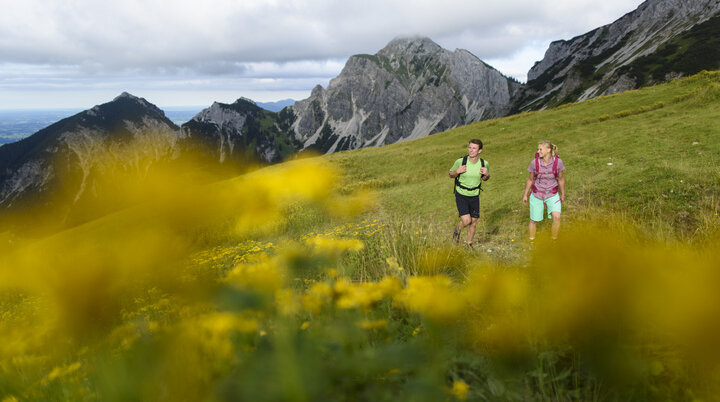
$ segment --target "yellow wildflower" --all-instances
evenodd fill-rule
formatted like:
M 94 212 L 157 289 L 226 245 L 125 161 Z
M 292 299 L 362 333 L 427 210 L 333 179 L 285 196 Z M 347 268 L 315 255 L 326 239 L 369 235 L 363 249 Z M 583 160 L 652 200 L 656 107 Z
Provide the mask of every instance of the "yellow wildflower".
M 461 380 L 455 380 L 453 384 L 451 392 L 457 399 L 462 400 L 466 400 L 468 392 L 469 392 L 469 388 L 468 384 Z
M 402 271 L 404 270 L 402 266 L 400 266 L 398 262 L 396 257 L 389 257 L 385 259 L 388 266 L 391 271 Z
M 401 305 L 411 311 L 419 313 L 431 319 L 441 321 L 455 319 L 461 314 L 465 307 L 465 302 L 461 292 L 453 288 L 451 280 L 448 277 L 441 275 L 429 277 L 413 277 L 409 279 L 407 288 L 394 298 Z
M 278 261 L 267 259 L 260 263 L 252 265 L 239 265 L 232 270 L 227 276 L 225 280 L 230 283 L 235 284 L 241 287 L 248 287 L 258 291 L 267 292 L 273 292 L 282 288 L 283 276 L 278 267 L 280 265 Z
M 326 236 L 315 236 L 315 237 L 307 239 L 307 244 L 313 247 L 317 252 L 331 255 L 348 251 L 361 251 L 364 247 L 364 243 L 357 239 L 350 239 L 334 238 Z
M 313 284 L 306 294 L 302 295 L 302 304 L 305 311 L 317 314 L 321 312 L 323 307 L 329 303 L 333 295 L 333 289 L 325 282 Z
M 51 371 L 43 382 L 46 384 L 58 378 L 66 376 L 71 374 L 79 370 L 82 366 L 80 362 L 76 362 L 69 365 L 64 366 L 56 367 Z
M 389 276 L 383 278 L 377 285 L 378 289 L 380 290 L 384 297 L 391 297 L 399 293 L 402 289 L 402 284 L 398 278 Z
M 291 315 L 297 313 L 301 306 L 301 303 L 297 295 L 290 289 L 282 289 L 275 292 L 275 303 L 277 307 L 279 312 L 283 315 Z

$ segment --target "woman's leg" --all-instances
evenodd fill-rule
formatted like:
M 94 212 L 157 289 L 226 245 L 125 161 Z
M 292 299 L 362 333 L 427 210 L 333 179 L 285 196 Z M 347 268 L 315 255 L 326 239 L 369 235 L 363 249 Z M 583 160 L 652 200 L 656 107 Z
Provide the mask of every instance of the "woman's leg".
M 530 219 L 528 228 L 529 230 L 529 238 L 530 240 L 534 240 L 535 239 L 537 223 L 534 220 Z
M 555 240 L 557 239 L 560 228 L 561 218 L 561 213 L 559 212 L 552 212 L 552 227 L 551 231 L 552 235 L 552 239 Z
M 544 206 L 544 202 L 531 194 L 529 198 L 529 202 L 530 218 L 528 229 L 529 233 L 529 239 L 534 241 L 536 233 L 537 223 L 538 222 L 543 220 Z

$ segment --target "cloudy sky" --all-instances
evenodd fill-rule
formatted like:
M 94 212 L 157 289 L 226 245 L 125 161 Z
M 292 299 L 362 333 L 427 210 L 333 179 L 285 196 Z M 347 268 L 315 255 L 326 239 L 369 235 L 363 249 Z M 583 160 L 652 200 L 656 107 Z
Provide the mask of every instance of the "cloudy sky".
M 88 108 L 111 100 L 125 90 L 160 106 L 210 105 L 214 101 L 231 102 L 242 96 L 262 102 L 307 98 L 315 85 L 327 86 L 329 80 L 339 74 L 348 57 L 354 54 L 375 54 L 396 36 L 426 35 L 447 50 L 466 49 L 503 73 L 524 82 L 528 71 L 543 55 L 551 41 L 571 38 L 612 22 L 638 7 L 640 0 L 508 0 L 500 1 L 478 0 L 217 0 L 198 1 L 180 0 L 127 0 L 112 2 L 92 0 L 0 0 L 0 109 L 45 108 Z

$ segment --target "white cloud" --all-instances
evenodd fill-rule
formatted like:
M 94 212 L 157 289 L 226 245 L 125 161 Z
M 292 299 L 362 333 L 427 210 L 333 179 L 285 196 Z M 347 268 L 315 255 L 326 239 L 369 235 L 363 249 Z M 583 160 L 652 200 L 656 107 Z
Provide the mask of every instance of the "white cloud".
M 426 35 L 447 49 L 465 48 L 504 73 L 522 80 L 532 64 L 540 58 L 552 40 L 567 39 L 612 22 L 637 7 L 640 1 L 609 0 L 599 3 L 588 0 L 551 0 L 547 1 L 511 0 L 500 2 L 456 0 L 433 1 L 381 0 L 351 0 L 340 2 L 332 0 L 215 0 L 204 2 L 185 0 L 126 0 L 119 2 L 40 0 L 0 0 L 0 93 L 0 107 L 17 101 L 8 99 L 9 94 L 19 94 L 22 90 L 51 91 L 67 88 L 77 91 L 91 91 L 114 86 L 116 93 L 131 89 L 122 85 L 172 88 L 180 93 L 185 85 L 193 91 L 208 90 L 245 91 L 261 93 L 263 85 L 267 85 L 268 96 L 285 84 L 288 91 L 297 91 L 301 86 L 307 94 L 315 84 L 324 84 L 338 74 L 349 55 L 361 53 L 375 53 L 395 37 L 403 35 Z

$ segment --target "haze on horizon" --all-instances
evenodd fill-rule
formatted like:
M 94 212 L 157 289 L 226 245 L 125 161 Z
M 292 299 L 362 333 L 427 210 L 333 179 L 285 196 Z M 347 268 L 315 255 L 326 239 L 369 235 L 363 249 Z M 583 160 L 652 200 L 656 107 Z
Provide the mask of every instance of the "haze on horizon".
M 125 90 L 163 107 L 209 105 L 216 101 L 230 103 L 242 96 L 260 102 L 307 98 L 315 85 L 327 86 L 329 81 L 340 73 L 348 57 L 355 54 L 375 54 L 394 38 L 401 36 L 427 36 L 446 49 L 466 49 L 504 74 L 524 83 L 528 69 L 542 58 L 551 41 L 571 38 L 612 22 L 637 8 L 641 1 L 610 0 L 599 3 L 588 0 L 552 0 L 545 2 L 514 0 L 499 3 L 446 0 L 440 9 L 435 1 L 376 0 L 336 2 L 328 0 L 254 1 L 213 0 L 202 7 L 188 0 L 131 0 L 115 3 L 80 0 L 70 3 L 54 0 L 0 1 L 0 109 L 88 108 L 111 100 Z

